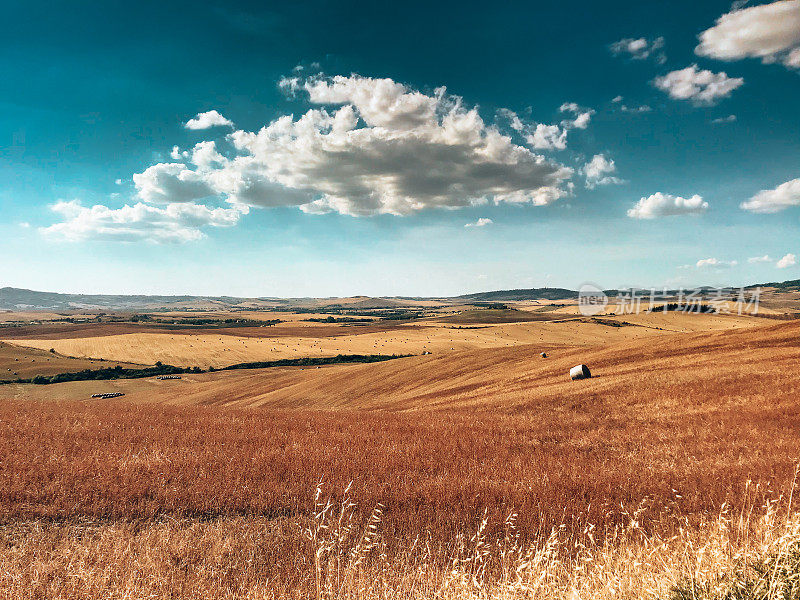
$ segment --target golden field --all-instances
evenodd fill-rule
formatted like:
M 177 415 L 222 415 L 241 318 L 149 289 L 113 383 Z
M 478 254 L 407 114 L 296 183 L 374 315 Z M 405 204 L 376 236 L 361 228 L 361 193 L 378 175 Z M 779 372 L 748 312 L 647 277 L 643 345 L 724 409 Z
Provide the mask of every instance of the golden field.
M 438 355 L 454 351 L 536 344 L 544 351 L 555 346 L 595 346 L 599 344 L 644 339 L 669 333 L 724 330 L 763 325 L 765 320 L 745 316 L 727 315 L 698 315 L 678 313 L 654 314 L 603 317 L 602 322 L 573 315 L 538 321 L 496 324 L 469 321 L 468 325 L 452 324 L 435 319 L 387 328 L 379 327 L 330 327 L 315 323 L 299 325 L 292 322 L 271 327 L 194 332 L 190 331 L 150 332 L 143 328 L 123 333 L 104 327 L 103 335 L 84 327 L 72 332 L 68 328 L 40 340 L 29 330 L 5 339 L 6 343 L 45 350 L 53 348 L 61 354 L 78 357 L 101 357 L 108 360 L 151 365 L 157 361 L 178 366 L 222 367 L 238 363 L 316 356 L 334 356 L 338 354 L 418 354 L 429 352 Z M 622 324 L 618 328 L 608 323 Z
M 731 318 L 730 329 L 693 333 L 641 327 L 618 327 L 578 322 L 519 325 L 518 329 L 539 332 L 548 328 L 565 334 L 584 328 L 603 342 L 591 345 L 581 339 L 577 346 L 568 346 L 562 337 L 557 342 L 528 344 L 504 342 L 503 346 L 451 351 L 402 358 L 378 364 L 333 365 L 316 368 L 289 367 L 183 375 L 181 380 L 160 381 L 156 378 L 99 382 L 75 382 L 49 386 L 9 385 L 0 388 L 0 395 L 7 397 L 81 400 L 97 388 L 126 392 L 126 401 L 188 405 L 260 406 L 273 408 L 418 410 L 439 408 L 518 409 L 549 403 L 556 410 L 568 410 L 572 403 L 596 402 L 605 409 L 632 398 L 657 411 L 684 411 L 692 407 L 686 400 L 700 396 L 714 402 L 766 399 L 778 393 L 782 398 L 797 382 L 790 372 L 798 354 L 798 323 L 750 319 L 745 328 L 739 318 Z M 571 383 L 565 375 L 572 365 L 582 362 L 589 364 L 595 377 L 580 384 Z M 716 327 L 713 317 L 680 315 L 698 326 Z M 545 360 L 538 356 L 541 351 L 549 353 Z M 476 330 L 461 330 L 470 335 Z M 510 325 L 490 329 L 508 329 Z
M 10 341 L 19 352 L 44 343 L 61 353 L 152 363 L 172 356 L 174 364 L 201 365 L 343 353 L 416 354 L 386 362 L 184 374 L 180 380 L 141 379 L 0 385 L 0 597 L 17 598 L 546 598 L 665 598 L 692 579 L 695 598 L 711 599 L 701 585 L 722 585 L 753 562 L 796 546 L 798 527 L 788 495 L 800 454 L 800 373 L 800 323 L 749 317 L 652 313 L 595 319 L 559 319 L 458 326 L 443 317 L 354 334 L 353 328 L 291 322 L 245 332 L 120 332 L 107 329 L 35 337 L 36 330 L 23 330 Z M 591 366 L 592 379 L 570 382 L 566 372 L 578 362 Z M 123 391 L 126 396 L 105 400 L 88 399 L 97 391 Z
M 67 356 L 49 350 L 53 347 L 45 344 L 43 349 L 0 342 L 0 380 L 21 377 L 25 378 L 37 375 L 53 375 L 62 372 L 101 368 L 105 366 L 120 364 L 122 366 L 138 366 L 123 362 L 113 362 L 96 359 Z

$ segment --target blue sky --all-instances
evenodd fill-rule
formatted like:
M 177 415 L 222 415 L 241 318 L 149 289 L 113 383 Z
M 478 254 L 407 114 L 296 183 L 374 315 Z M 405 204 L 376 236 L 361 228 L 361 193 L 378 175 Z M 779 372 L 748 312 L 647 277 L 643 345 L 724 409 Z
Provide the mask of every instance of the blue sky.
M 800 0 L 772 2 L 508 2 L 489 7 L 484 3 L 278 3 L 87 2 L 9 3 L 4 12 L 8 27 L 0 46 L 0 251 L 0 285 L 71 292 L 228 294 L 262 296 L 445 295 L 490 289 L 553 286 L 576 288 L 588 280 L 605 287 L 751 283 L 800 278 Z

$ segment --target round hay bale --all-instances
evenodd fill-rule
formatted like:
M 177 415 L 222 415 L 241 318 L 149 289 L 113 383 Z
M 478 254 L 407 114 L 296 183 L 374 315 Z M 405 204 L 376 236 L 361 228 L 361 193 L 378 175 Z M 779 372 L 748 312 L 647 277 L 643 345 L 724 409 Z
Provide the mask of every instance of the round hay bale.
M 579 380 L 586 379 L 591 377 L 591 373 L 588 367 L 585 364 L 581 364 L 574 367 L 570 370 L 570 378 L 573 380 Z

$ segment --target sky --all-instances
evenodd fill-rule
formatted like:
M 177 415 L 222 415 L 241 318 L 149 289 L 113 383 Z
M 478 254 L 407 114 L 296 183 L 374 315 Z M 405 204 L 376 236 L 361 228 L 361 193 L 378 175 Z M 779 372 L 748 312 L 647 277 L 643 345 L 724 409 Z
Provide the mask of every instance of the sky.
M 496 289 L 579 286 L 590 281 L 603 288 L 750 284 L 800 278 L 800 0 L 769 2 L 526 1 L 489 4 L 464 2 L 205 2 L 46 2 L 4 3 L 6 27 L 0 42 L 0 219 L 0 285 L 76 293 L 140 293 L 256 296 L 449 295 Z

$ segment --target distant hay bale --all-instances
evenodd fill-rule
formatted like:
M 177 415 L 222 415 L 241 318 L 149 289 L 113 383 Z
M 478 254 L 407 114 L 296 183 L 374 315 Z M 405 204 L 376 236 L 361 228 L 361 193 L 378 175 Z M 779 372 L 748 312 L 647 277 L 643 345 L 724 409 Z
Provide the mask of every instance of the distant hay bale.
M 573 380 L 579 380 L 586 379 L 591 377 L 591 373 L 588 367 L 585 364 L 581 364 L 574 367 L 570 370 L 570 378 Z

